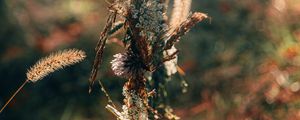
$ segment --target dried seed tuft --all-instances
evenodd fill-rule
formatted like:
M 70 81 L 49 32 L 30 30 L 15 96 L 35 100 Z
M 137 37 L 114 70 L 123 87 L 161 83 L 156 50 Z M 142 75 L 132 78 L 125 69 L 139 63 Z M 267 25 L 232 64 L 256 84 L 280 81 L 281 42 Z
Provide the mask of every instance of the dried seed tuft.
M 81 50 L 73 49 L 69 49 L 71 50 L 66 50 L 58 52 L 59 53 L 52 54 L 49 56 L 38 61 L 34 66 L 30 68 L 26 74 L 27 75 L 27 79 L 31 81 L 31 82 L 35 82 L 43 78 L 49 74 L 53 72 L 66 66 L 68 66 L 79 62 L 83 60 L 86 56 L 85 52 Z

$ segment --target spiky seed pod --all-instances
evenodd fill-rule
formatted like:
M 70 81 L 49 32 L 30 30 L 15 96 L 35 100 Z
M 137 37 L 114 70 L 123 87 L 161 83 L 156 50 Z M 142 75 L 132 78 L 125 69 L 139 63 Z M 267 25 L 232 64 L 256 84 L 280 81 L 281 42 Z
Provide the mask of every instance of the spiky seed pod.
M 143 74 L 144 70 L 145 72 L 145 67 L 138 57 L 138 56 L 134 54 L 131 52 L 128 51 L 124 53 L 119 53 L 114 55 L 115 59 L 114 59 L 111 61 L 112 67 L 111 67 L 115 75 L 126 78 L 131 78 L 129 77 L 135 76 L 139 74 Z
M 81 50 L 73 49 L 68 49 L 70 50 L 66 50 L 58 52 L 42 59 L 37 62 L 34 66 L 30 68 L 26 74 L 27 75 L 27 79 L 31 81 L 31 82 L 35 82 L 41 79 L 51 73 L 57 70 L 62 68 L 79 62 L 83 60 L 86 56 L 85 52 Z

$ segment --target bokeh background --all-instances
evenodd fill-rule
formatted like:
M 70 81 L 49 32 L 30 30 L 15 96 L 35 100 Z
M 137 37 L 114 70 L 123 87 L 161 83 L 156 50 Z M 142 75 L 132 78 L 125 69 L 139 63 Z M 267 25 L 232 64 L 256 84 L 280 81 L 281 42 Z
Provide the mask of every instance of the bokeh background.
M 179 64 L 186 74 L 184 78 L 189 84 L 186 94 L 182 92 L 181 78 L 177 76 L 172 77 L 168 83 L 169 103 L 173 108 L 174 112 L 184 120 L 239 120 L 243 119 L 252 120 L 295 120 L 300 119 L 300 37 L 300 0 L 193 0 L 192 11 L 200 11 L 208 14 L 212 19 L 203 22 L 194 27 L 177 45 L 179 51 Z M 94 56 L 94 47 L 107 18 L 108 4 L 103 0 L 0 0 L 0 105 L 1 107 L 14 91 L 25 81 L 27 69 L 40 58 L 58 50 L 69 48 L 76 48 L 86 50 L 88 57 L 84 62 L 59 71 L 34 84 L 27 84 L 0 116 L 0 120 L 102 120 L 115 119 L 113 115 L 104 108 L 108 102 L 97 85 L 93 93 L 88 95 L 88 79 Z M 121 106 L 123 97 L 121 94 L 123 85 L 126 81 L 113 75 L 109 63 L 112 59 L 112 55 L 121 52 L 123 49 L 114 38 L 110 38 L 106 47 L 103 62 L 99 75 L 117 105 Z

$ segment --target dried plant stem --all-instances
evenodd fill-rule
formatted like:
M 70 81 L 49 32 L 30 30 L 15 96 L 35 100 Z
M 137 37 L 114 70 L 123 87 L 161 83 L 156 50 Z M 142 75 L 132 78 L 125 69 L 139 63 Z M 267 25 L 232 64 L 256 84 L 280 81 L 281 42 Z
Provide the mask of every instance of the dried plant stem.
M 198 12 L 195 13 L 185 21 L 182 22 L 179 27 L 177 27 L 173 33 L 168 37 L 170 37 L 167 42 L 165 48 L 165 50 L 171 49 L 171 48 L 177 41 L 180 37 L 184 35 L 194 26 L 199 22 L 200 22 L 204 19 L 208 18 L 208 16 L 206 14 Z
M 29 81 L 30 80 L 26 80 L 17 90 L 10 98 L 1 109 L 0 112 L 1 114 L 2 112 L 12 100 L 20 91 Z
M 102 80 L 98 80 L 99 84 L 101 88 L 101 90 L 105 95 L 107 97 L 108 101 L 112 106 L 116 108 L 116 107 L 112 100 L 110 96 L 106 90 L 102 82 L 100 81 Z
M 99 67 L 102 61 L 102 59 L 103 53 L 107 38 L 108 38 L 109 31 L 111 30 L 112 26 L 115 21 L 116 17 L 116 13 L 111 13 L 107 20 L 107 24 L 104 29 L 102 33 L 101 34 L 96 47 L 95 49 L 96 53 L 92 69 L 91 74 L 89 80 L 90 83 L 89 88 L 89 93 L 91 93 L 92 92 L 92 88 L 97 76 Z
M 122 120 L 127 120 L 125 119 L 124 119 L 122 114 L 117 110 L 115 109 L 116 108 L 110 105 L 106 105 L 106 107 L 105 108 L 113 114 L 119 119 Z
M 189 17 L 191 2 L 191 0 L 176 0 L 170 24 L 168 18 L 166 15 L 169 0 L 115 0 L 109 8 L 111 13 L 109 15 L 105 28 L 101 34 L 97 45 L 95 49 L 96 53 L 89 81 L 90 81 L 90 87 L 89 92 L 91 92 L 100 65 L 102 61 L 103 53 L 106 41 L 114 33 L 122 28 L 126 31 L 123 41 L 125 49 L 125 52 L 114 55 L 115 59 L 111 61 L 112 69 L 117 76 L 126 78 L 129 80 L 123 85 L 124 104 L 122 107 L 122 112 L 118 112 L 109 95 L 99 79 L 99 83 L 101 88 L 108 100 L 108 105 L 105 107 L 119 119 L 123 120 L 132 120 L 165 119 L 178 119 L 178 117 L 172 114 L 166 103 L 167 96 L 165 94 L 166 88 L 165 88 L 167 77 L 176 71 L 177 56 L 178 50 L 173 46 L 177 41 L 197 23 L 208 17 L 207 15 L 202 13 L 197 12 L 190 16 Z M 153 88 L 159 92 L 154 99 L 155 104 L 150 107 L 151 99 L 149 102 L 148 86 L 148 82 L 146 78 L 149 78 L 147 72 L 151 72 L 153 79 Z M 126 19 L 121 23 L 115 23 L 116 15 L 120 15 L 120 17 Z M 171 70 L 162 67 L 166 62 L 170 62 Z M 160 107 L 162 102 L 164 108 Z M 158 101 L 161 99 L 165 99 L 162 101 Z

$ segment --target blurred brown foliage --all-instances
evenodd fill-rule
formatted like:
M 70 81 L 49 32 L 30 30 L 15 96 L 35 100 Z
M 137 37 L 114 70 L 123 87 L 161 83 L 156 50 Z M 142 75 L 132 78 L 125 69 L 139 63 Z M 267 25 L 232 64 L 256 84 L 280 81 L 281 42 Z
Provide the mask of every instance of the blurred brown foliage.
M 169 92 L 169 101 L 177 114 L 184 120 L 224 120 L 256 119 L 269 120 L 278 119 L 295 120 L 300 119 L 300 100 L 299 96 L 300 84 L 300 66 L 300 43 L 300 0 L 229 0 L 203 0 L 199 1 L 193 0 L 193 11 L 203 11 L 212 17 L 211 23 L 205 22 L 198 25 L 184 38 L 177 47 L 180 51 L 179 56 L 179 65 L 184 69 L 189 86 L 187 93 L 182 93 L 179 77 L 173 77 L 169 82 L 167 88 Z M 66 0 L 62 1 L 40 0 L 29 0 L 25 1 L 11 0 L 0 1 L 1 20 L 0 37 L 0 73 L 1 77 L 0 92 L 0 104 L 1 106 L 10 94 L 21 82 L 25 77 L 26 69 L 39 58 L 50 52 L 64 48 L 74 47 L 86 50 L 89 56 L 93 56 L 93 51 L 99 34 L 106 20 L 107 6 L 106 1 L 86 0 Z M 104 109 L 106 102 L 104 96 L 100 93 L 88 95 L 87 91 L 88 85 L 87 81 L 93 58 L 88 56 L 88 60 L 81 64 L 56 73 L 43 82 L 25 88 L 4 113 L 0 115 L 0 119 L 7 120 L 28 120 L 42 120 L 72 119 L 76 120 L 89 119 L 113 119 L 112 115 Z M 104 83 L 115 101 L 122 103 L 121 88 L 125 81 L 113 76 L 109 63 L 111 56 L 122 49 L 113 37 L 107 48 L 101 73 Z

